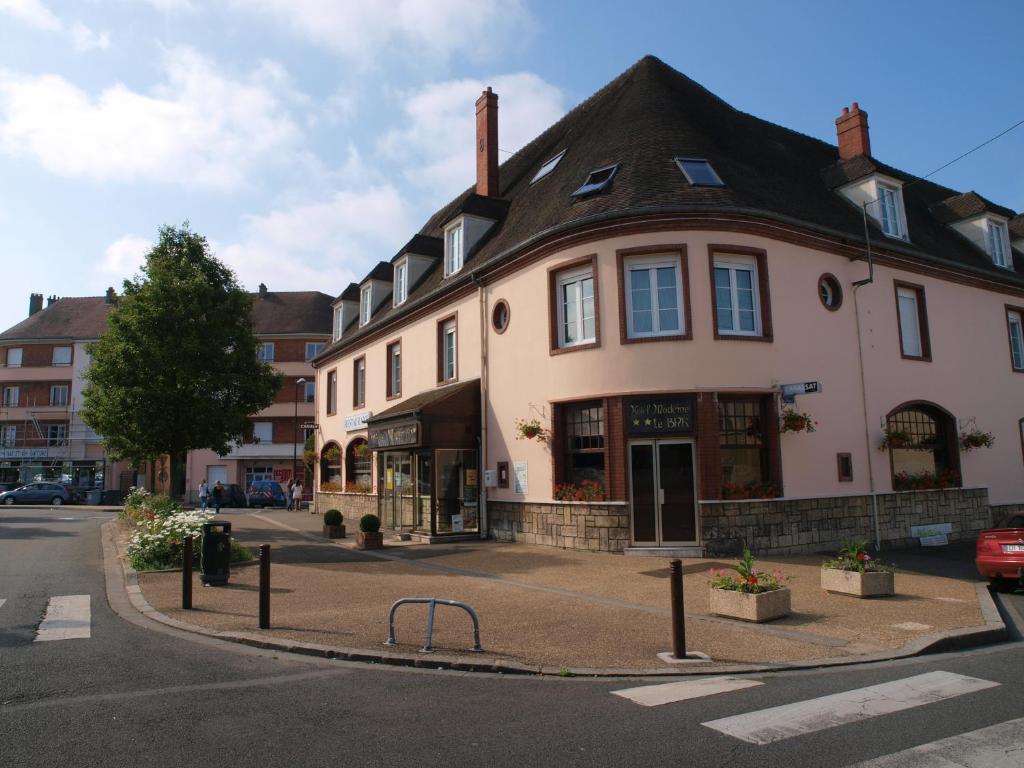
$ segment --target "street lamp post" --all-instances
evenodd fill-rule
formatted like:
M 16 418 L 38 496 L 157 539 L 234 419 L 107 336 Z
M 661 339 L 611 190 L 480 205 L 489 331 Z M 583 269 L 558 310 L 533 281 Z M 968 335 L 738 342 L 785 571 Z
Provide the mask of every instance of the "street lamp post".
M 297 459 L 297 450 L 299 437 L 298 420 L 299 387 L 306 383 L 305 378 L 298 378 L 295 383 L 294 414 L 294 437 L 295 441 L 293 444 L 293 482 L 298 482 L 297 471 L 298 462 Z

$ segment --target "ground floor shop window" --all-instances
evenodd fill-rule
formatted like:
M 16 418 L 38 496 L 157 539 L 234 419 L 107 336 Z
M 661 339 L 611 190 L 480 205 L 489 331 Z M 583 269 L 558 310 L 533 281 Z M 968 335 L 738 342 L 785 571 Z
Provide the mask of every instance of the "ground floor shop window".
M 346 452 L 346 490 L 350 492 L 367 493 L 372 490 L 372 453 L 366 440 L 361 438 L 357 438 L 349 443 Z
M 263 481 L 274 480 L 273 470 L 273 466 L 261 466 L 257 465 L 246 467 L 245 473 L 246 488 L 250 488 L 255 481 Z
M 601 401 L 567 404 L 563 406 L 563 418 L 565 441 L 565 482 L 579 487 L 586 481 L 597 483 L 604 489 L 606 472 L 606 448 L 604 407 Z
M 330 491 L 342 491 L 341 450 L 337 443 L 326 443 L 321 452 L 320 478 L 321 484 L 321 490 Z
M 721 469 L 722 491 L 723 498 L 757 498 L 777 495 L 777 490 L 773 487 L 767 436 L 765 432 L 766 423 L 763 399 L 759 398 L 744 399 L 724 399 L 719 402 L 719 442 Z
M 436 533 L 449 533 L 474 532 L 479 530 L 479 476 L 476 451 L 468 450 L 436 450 Z
M 885 442 L 891 457 L 893 490 L 905 490 L 949 487 L 960 485 L 959 457 L 955 419 L 937 406 L 922 403 L 904 406 L 887 416 Z

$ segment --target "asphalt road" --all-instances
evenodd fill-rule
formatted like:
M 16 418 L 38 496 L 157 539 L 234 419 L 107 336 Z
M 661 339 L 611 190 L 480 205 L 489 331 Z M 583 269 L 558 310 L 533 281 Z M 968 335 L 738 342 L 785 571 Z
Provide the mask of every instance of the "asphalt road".
M 131 611 L 121 587 L 107 598 L 99 528 L 109 514 L 68 508 L 0 509 L 0 674 L 0 766 L 329 766 L 432 765 L 545 766 L 844 766 L 1024 717 L 1024 643 L 1014 642 L 968 652 L 839 669 L 743 676 L 757 686 L 645 708 L 610 691 L 654 684 L 649 680 L 547 679 L 390 668 L 275 654 L 202 638 L 157 625 Z M 904 680 L 936 671 L 988 681 L 982 690 L 840 725 L 829 723 L 829 701 L 818 697 Z M 765 745 L 751 744 L 702 724 L 710 721 L 808 700 L 820 712 L 806 732 Z M 89 637 L 45 642 L 33 640 L 52 596 L 89 595 Z M 1024 764 L 1020 751 L 974 764 L 988 766 Z M 1014 733 L 1024 751 L 1024 721 Z M 1011 598 L 1024 614 L 1024 594 Z M 908 758 L 892 765 L 919 765 Z

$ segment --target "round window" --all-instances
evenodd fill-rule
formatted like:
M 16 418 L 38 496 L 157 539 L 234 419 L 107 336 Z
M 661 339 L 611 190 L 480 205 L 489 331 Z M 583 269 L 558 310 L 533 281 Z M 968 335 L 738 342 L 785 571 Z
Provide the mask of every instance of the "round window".
M 507 301 L 501 298 L 495 305 L 492 311 L 492 324 L 495 331 L 500 334 L 506 330 L 510 321 L 510 309 Z
M 831 311 L 835 311 L 841 306 L 842 300 L 842 290 L 839 282 L 836 277 L 830 274 L 821 275 L 818 285 L 819 297 L 823 305 Z

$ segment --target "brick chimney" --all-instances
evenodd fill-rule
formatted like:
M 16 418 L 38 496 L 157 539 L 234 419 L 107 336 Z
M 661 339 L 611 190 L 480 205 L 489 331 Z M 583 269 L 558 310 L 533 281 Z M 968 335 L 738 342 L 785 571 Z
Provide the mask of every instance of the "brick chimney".
M 105 304 L 112 305 L 115 301 L 116 297 L 116 293 L 114 287 L 110 287 L 106 290 L 105 299 Z
M 268 291 L 267 287 L 264 283 L 260 283 L 258 288 L 259 294 L 259 299 L 266 299 Z
M 47 308 L 53 304 L 58 301 L 60 297 L 56 295 L 52 295 L 47 298 Z
M 844 107 L 841 116 L 835 119 L 839 153 L 841 159 L 845 160 L 861 155 L 871 156 L 868 120 L 868 113 L 860 109 L 857 102 L 853 102 L 851 108 Z
M 43 306 L 43 294 L 33 293 L 30 294 L 29 317 L 30 317 L 41 310 Z
M 499 196 L 498 155 L 498 127 L 497 106 L 498 96 L 488 87 L 476 102 L 476 123 L 477 153 L 476 157 L 477 175 L 476 192 L 483 196 Z

